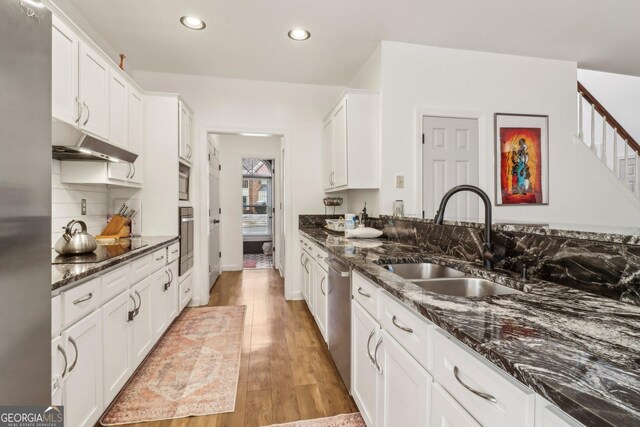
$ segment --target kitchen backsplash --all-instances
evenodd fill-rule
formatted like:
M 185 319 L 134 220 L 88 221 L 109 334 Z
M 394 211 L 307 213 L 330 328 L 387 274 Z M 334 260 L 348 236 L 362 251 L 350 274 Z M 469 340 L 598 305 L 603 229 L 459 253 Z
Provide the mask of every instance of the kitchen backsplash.
M 84 221 L 87 225 L 89 233 L 95 235 L 100 233 L 104 227 L 108 211 L 108 190 L 107 185 L 88 185 L 62 184 L 60 181 L 60 160 L 52 160 L 52 247 L 58 239 L 62 236 L 63 232 L 62 228 L 73 219 Z M 87 204 L 87 215 L 81 215 L 81 200 L 86 198 Z

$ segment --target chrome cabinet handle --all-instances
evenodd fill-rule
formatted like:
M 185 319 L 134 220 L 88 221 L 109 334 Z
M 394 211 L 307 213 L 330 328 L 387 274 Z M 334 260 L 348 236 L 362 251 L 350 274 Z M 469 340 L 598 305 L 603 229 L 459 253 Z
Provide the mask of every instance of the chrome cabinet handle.
M 320 254 L 315 255 L 317 256 L 317 258 L 321 259 L 324 257 Z
M 326 278 L 327 277 L 322 277 L 320 285 L 320 289 L 323 295 L 326 296 L 326 294 L 324 290 L 323 289 L 323 283 L 325 282 Z
M 128 172 L 126 176 L 127 179 L 131 178 L 131 174 L 132 170 L 131 163 L 128 163 Z
M 129 322 L 133 321 L 136 315 L 136 311 L 137 305 L 135 298 L 130 294 L 129 293 L 129 298 L 133 301 L 134 305 L 134 306 L 133 310 L 128 311 L 128 318 L 127 322 Z
M 172 254 L 176 254 L 178 251 L 178 249 L 175 249 L 175 250 L 170 253 Z
M 85 302 L 93 298 L 93 294 L 91 291 L 90 293 L 84 296 L 73 301 L 73 304 L 76 305 L 81 304 L 79 303 Z
M 163 255 L 159 256 L 159 257 L 155 259 L 155 261 L 159 261 L 163 259 L 164 259 L 164 255 Z
M 456 380 L 465 388 L 476 395 L 480 397 L 493 403 L 497 403 L 497 399 L 493 396 L 489 394 L 484 393 L 474 389 L 468 385 L 463 382 L 459 376 L 459 368 L 455 365 L 453 370 Z
M 169 270 L 165 270 L 165 273 L 167 277 L 168 281 L 164 283 L 164 290 L 167 291 L 171 285 L 171 277 L 169 274 Z
M 187 288 L 184 293 L 186 294 L 190 292 L 190 288 Z
M 83 101 L 83 107 L 84 105 L 87 109 L 87 117 L 85 121 L 84 121 L 82 126 L 85 127 L 88 122 L 90 118 L 90 109 L 88 105 Z
M 368 338 L 367 343 L 367 353 L 370 360 L 372 364 L 376 365 L 376 362 L 373 356 L 371 355 L 370 350 L 370 344 L 371 340 L 375 334 L 376 330 L 376 328 L 374 327 L 371 332 Z
M 307 259 L 304 264 L 304 267 L 307 273 L 309 273 L 309 268 L 308 270 L 307 266 L 309 262 L 309 259 Z
M 141 296 L 137 290 L 134 290 L 134 292 L 137 296 L 139 300 L 139 303 L 136 309 L 135 310 L 135 314 L 134 318 L 135 316 L 136 318 L 139 313 L 140 307 L 141 309 L 142 301 Z
M 392 320 L 393 325 L 402 330 L 408 333 L 412 333 L 415 332 L 411 328 L 403 326 L 397 323 L 397 319 L 396 315 L 393 315 Z
M 68 373 L 71 373 L 75 367 L 76 366 L 79 355 L 78 348 L 76 343 L 74 339 L 70 336 L 69 336 L 68 340 L 70 341 L 74 348 L 75 352 L 76 353 L 75 358 L 68 370 Z
M 68 365 L 68 361 L 66 353 L 62 346 L 58 344 L 57 348 L 60 353 L 62 354 L 64 361 L 64 368 L 62 374 L 62 378 L 64 378 L 65 377 Z
M 300 260 L 301 266 L 305 267 L 304 266 L 303 259 L 304 258 L 304 254 L 302 254 L 300 258 Z
M 83 109 L 80 101 L 78 97 L 76 97 L 75 100 L 77 104 L 78 110 L 78 115 L 76 119 L 75 118 L 75 123 L 78 125 L 83 113 Z
M 374 350 L 374 362 L 376 369 L 380 375 L 381 373 L 382 375 L 382 368 L 378 362 L 377 357 L 378 350 L 383 340 L 383 339 L 381 336 L 377 343 Z
M 173 274 L 172 270 L 168 270 L 170 277 L 170 282 L 173 282 L 174 278 L 174 274 Z
M 359 294 L 365 297 L 370 298 L 371 296 L 371 295 L 367 293 L 362 291 L 362 287 L 359 287 L 357 291 Z
M 133 168 L 133 172 L 130 178 L 133 178 L 136 174 L 136 168 L 135 164 L 131 164 L 131 165 Z

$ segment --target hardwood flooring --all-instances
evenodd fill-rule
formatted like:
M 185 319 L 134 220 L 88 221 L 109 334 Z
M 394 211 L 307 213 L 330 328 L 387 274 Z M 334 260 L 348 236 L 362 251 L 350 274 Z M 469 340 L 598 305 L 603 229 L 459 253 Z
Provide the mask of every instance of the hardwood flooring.
M 276 270 L 266 269 L 223 273 L 212 290 L 209 306 L 232 305 L 247 305 L 239 379 L 235 411 L 230 413 L 137 424 L 132 425 L 138 427 L 255 427 L 304 419 L 332 416 L 337 414 L 356 412 L 357 408 L 343 384 L 313 318 L 304 301 L 285 301 L 284 296 L 284 284 Z

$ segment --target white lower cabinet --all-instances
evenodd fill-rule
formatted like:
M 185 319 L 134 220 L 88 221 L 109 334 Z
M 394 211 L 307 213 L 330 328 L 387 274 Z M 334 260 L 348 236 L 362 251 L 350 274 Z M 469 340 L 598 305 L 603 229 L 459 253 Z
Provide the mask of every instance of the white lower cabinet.
M 352 370 L 351 393 L 367 426 L 371 427 L 377 425 L 378 383 L 378 372 L 372 354 L 373 349 L 379 338 L 380 332 L 380 325 L 355 301 L 352 305 L 352 313 L 351 317 L 352 331 L 351 349 L 352 355 Z
M 325 341 L 328 342 L 328 330 L 327 326 L 328 314 L 328 285 L 327 281 L 328 277 L 327 271 L 321 265 L 314 261 L 312 270 L 313 276 L 312 282 L 313 284 L 312 288 L 314 293 L 313 304 L 314 302 L 314 312 L 313 312 L 316 322 Z M 324 261 L 321 261 L 324 265 Z
M 109 404 L 126 382 L 134 369 L 130 336 L 130 326 L 129 313 L 133 313 L 135 300 L 131 292 L 127 290 L 116 297 L 102 307 L 103 339 L 102 345 L 103 357 L 103 395 L 105 407 Z
M 179 313 L 179 286 L 178 279 L 179 281 L 178 262 L 175 261 L 167 267 L 171 279 L 169 283 L 169 286 L 165 293 L 165 314 L 168 325 L 176 318 Z
M 63 347 L 68 357 L 68 365 L 67 374 L 64 379 L 63 388 L 63 402 L 65 409 L 65 425 L 76 427 L 85 426 L 93 426 L 97 421 L 103 410 L 102 385 L 102 322 L 101 311 L 97 310 L 62 332 Z
M 431 419 L 431 427 L 482 427 L 464 409 L 438 384 L 432 384 Z
M 162 335 L 168 326 L 167 319 L 165 312 L 165 296 L 166 290 L 170 284 L 170 276 L 167 269 L 163 268 L 155 273 L 151 276 L 151 295 L 153 307 L 152 325 L 154 336 L 156 340 Z
M 407 427 L 425 427 L 429 425 L 430 396 L 431 392 L 432 378 L 422 366 L 383 329 L 374 351 L 374 357 L 381 369 L 380 376 L 382 383 L 379 387 L 381 394 L 378 400 L 378 427 L 392 427 L 400 426 Z
M 134 362 L 134 366 L 138 366 L 150 351 L 155 342 L 152 313 L 152 286 L 151 277 L 148 278 L 134 286 L 131 291 L 134 297 L 137 301 L 137 305 L 134 311 L 133 319 L 131 322 L 131 339 Z
M 192 298 L 193 294 L 193 274 L 188 274 L 188 276 L 181 281 L 179 287 L 180 302 L 179 311 L 181 312 L 188 304 Z

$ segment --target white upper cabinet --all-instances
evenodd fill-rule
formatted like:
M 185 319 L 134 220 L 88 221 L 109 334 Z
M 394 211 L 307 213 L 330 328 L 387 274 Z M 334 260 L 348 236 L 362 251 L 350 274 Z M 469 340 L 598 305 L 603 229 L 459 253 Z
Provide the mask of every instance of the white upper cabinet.
M 128 150 L 138 155 L 136 162 L 132 165 L 133 169 L 129 179 L 132 182 L 141 184 L 143 180 L 143 170 L 144 124 L 144 103 L 143 96 L 132 88 L 130 88 L 128 98 Z
M 179 103 L 179 158 L 185 163 L 189 164 L 193 161 L 194 153 L 194 121 L 193 114 L 189 107 L 181 100 Z
M 79 123 L 78 80 L 79 39 L 73 31 L 58 18 L 54 15 L 52 18 L 52 114 L 53 118 L 75 126 Z
M 109 142 L 112 144 L 127 150 L 129 144 L 128 120 L 129 98 L 129 86 L 123 77 L 113 72 L 110 77 L 110 82 L 109 135 Z
M 379 136 L 379 94 L 371 92 L 348 90 L 331 112 L 323 124 L 323 183 L 327 192 L 354 189 L 372 189 L 379 188 L 378 168 Z
M 109 135 L 109 93 L 110 71 L 109 66 L 105 60 L 85 43 L 81 42 L 80 47 L 79 72 L 79 96 L 82 107 L 82 112 L 80 120 L 80 125 L 85 131 L 102 138 L 108 141 Z

